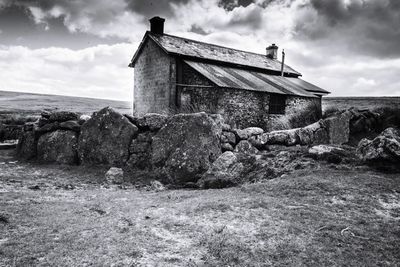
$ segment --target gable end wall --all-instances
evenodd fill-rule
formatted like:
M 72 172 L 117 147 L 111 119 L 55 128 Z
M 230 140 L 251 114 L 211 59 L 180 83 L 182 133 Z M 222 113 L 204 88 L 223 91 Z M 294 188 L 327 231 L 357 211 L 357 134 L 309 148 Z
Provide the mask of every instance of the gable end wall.
M 175 70 L 175 60 L 169 56 L 152 40 L 148 38 L 135 64 L 134 71 L 134 94 L 133 109 L 135 114 L 140 115 L 148 113 L 169 113 L 174 96 L 176 71 Z

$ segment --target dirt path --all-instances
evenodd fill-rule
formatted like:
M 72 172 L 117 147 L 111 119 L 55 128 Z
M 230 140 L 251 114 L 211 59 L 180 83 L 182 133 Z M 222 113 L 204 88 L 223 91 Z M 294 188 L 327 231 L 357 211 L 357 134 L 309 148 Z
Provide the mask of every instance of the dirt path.
M 400 259 L 400 177 L 363 170 L 354 171 L 338 170 L 328 168 L 310 172 L 297 172 L 287 176 L 261 183 L 223 190 L 168 190 L 160 192 L 137 189 L 131 185 L 120 187 L 110 187 L 103 183 L 104 169 L 48 165 L 39 165 L 17 162 L 10 151 L 0 151 L 0 266 L 229 266 L 398 266 Z

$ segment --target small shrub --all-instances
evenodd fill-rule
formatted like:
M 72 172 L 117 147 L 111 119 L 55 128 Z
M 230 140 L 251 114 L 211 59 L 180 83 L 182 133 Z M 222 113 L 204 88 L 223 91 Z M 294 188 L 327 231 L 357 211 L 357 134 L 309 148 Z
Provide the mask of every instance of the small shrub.
M 340 112 L 339 108 L 338 108 L 334 106 L 329 106 L 323 110 L 322 118 L 327 118 Z
M 392 127 L 400 127 L 400 107 L 394 107 L 384 106 L 382 107 L 378 107 L 372 110 L 374 112 L 378 114 L 379 114 L 380 120 L 380 124 L 379 130 L 381 131 L 387 128 Z

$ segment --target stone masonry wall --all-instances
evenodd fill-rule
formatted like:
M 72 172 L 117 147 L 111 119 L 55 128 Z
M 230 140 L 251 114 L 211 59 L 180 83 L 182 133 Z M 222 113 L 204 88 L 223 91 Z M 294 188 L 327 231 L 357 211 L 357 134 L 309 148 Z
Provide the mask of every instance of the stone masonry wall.
M 221 114 L 224 118 L 226 123 L 236 128 L 244 128 L 253 126 L 266 127 L 268 119 L 268 111 L 269 95 L 264 93 L 252 91 L 235 89 L 230 88 L 226 89 L 214 87 L 214 84 L 193 70 L 187 64 L 183 64 L 182 68 L 183 74 L 183 83 L 193 85 L 201 85 L 205 87 L 183 87 L 180 94 L 181 105 L 180 112 L 194 112 L 203 111 L 209 113 Z
M 135 64 L 134 73 L 134 100 L 133 109 L 136 114 L 141 115 L 152 112 L 159 113 L 168 113 L 170 108 L 171 100 L 173 98 L 175 87 L 171 81 L 175 81 L 175 60 L 167 55 L 152 40 L 149 40 L 142 50 L 141 55 Z

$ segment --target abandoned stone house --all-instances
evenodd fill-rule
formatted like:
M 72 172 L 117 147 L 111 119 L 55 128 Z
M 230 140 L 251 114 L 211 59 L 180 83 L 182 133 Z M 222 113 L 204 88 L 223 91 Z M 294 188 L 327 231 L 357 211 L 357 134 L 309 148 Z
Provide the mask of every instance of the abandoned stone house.
M 266 54 L 258 54 L 174 36 L 164 33 L 164 18 L 155 17 L 150 20 L 150 31 L 146 32 L 140 45 L 133 57 L 129 66 L 134 68 L 134 96 L 133 107 L 134 113 L 141 115 L 148 113 L 168 113 L 195 112 L 202 111 L 221 114 L 229 125 L 241 128 L 253 126 L 267 128 L 272 118 L 298 109 L 311 102 L 321 106 L 321 98 L 329 92 L 299 78 L 301 74 L 290 67 L 277 60 L 277 46 L 273 44 L 266 49 Z

